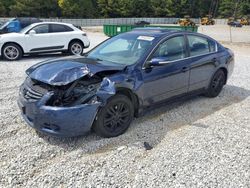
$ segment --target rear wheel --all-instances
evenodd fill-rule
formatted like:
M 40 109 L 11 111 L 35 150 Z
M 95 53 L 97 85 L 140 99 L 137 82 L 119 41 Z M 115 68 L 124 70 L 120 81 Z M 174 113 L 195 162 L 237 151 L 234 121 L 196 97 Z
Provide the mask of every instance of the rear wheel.
M 93 126 L 94 131 L 100 136 L 105 137 L 115 137 L 120 135 L 124 133 L 128 128 L 130 124 L 133 119 L 134 113 L 134 109 L 132 103 L 130 99 L 124 95 L 115 95 L 115 96 L 111 98 L 108 102 L 105 107 L 104 107 L 99 111 L 96 119 Z
M 83 49 L 84 47 L 82 43 L 77 41 L 74 41 L 70 43 L 69 48 L 69 53 L 72 55 L 81 55 L 83 53 Z
M 9 61 L 12 61 L 20 59 L 22 56 L 23 55 L 22 50 L 19 46 L 13 43 L 9 43 L 11 44 L 7 44 L 3 47 L 2 52 L 3 58 Z
M 213 98 L 218 96 L 222 90 L 224 85 L 226 82 L 226 76 L 223 70 L 218 70 L 214 75 L 211 81 L 208 89 L 205 95 L 208 97 Z

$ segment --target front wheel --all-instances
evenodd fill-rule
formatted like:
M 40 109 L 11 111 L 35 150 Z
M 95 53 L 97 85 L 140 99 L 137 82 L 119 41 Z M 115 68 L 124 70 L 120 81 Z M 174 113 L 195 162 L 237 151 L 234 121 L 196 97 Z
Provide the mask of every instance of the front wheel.
M 77 41 L 74 41 L 70 43 L 69 48 L 70 49 L 68 49 L 70 54 L 73 55 L 82 55 L 84 46 L 83 45 L 83 44 Z
M 208 89 L 205 95 L 208 97 L 213 98 L 218 96 L 222 90 L 224 85 L 226 82 L 226 76 L 223 70 L 218 70 L 214 75 L 211 81 Z
M 10 44 L 12 43 L 8 44 L 7 44 L 3 47 L 2 52 L 3 58 L 9 61 L 12 61 L 20 59 L 22 56 L 23 55 L 22 50 L 18 45 L 14 44 Z
M 124 133 L 128 128 L 133 119 L 134 115 L 134 110 L 133 105 L 130 99 L 124 95 L 114 95 L 103 108 L 101 108 L 97 115 L 96 119 L 93 126 L 94 131 L 100 136 L 109 138 L 110 137 L 115 137 L 120 135 Z

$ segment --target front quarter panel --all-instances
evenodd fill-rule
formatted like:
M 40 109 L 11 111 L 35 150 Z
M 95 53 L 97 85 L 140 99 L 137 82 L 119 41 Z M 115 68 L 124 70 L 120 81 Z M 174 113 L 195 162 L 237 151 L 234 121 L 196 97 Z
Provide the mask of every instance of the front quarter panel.
M 24 34 L 14 33 L 8 33 L 10 34 L 5 34 L 1 36 L 0 41 L 0 46 L 2 51 L 2 47 L 7 43 L 15 43 L 21 46 L 25 53 L 26 46 L 25 48 L 25 38 Z

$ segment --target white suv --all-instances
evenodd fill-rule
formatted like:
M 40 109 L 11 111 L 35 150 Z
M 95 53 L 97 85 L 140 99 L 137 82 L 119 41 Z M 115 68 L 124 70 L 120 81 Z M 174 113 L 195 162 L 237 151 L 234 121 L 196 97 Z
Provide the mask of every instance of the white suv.
M 21 58 L 25 54 L 35 54 L 49 52 L 68 52 L 73 55 L 82 55 L 83 49 L 89 47 L 90 43 L 85 32 L 82 31 L 71 24 L 52 22 L 43 22 L 39 23 L 35 23 L 25 28 L 18 33 L 11 33 L 0 35 L 0 56 L 7 60 L 17 60 Z

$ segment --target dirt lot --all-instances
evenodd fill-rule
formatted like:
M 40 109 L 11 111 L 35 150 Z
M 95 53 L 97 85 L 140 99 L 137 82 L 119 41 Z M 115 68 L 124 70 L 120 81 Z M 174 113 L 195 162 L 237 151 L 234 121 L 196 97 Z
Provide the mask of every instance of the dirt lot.
M 203 97 L 196 97 L 187 101 L 161 107 L 135 120 L 127 132 L 118 138 L 106 139 L 98 137 L 94 134 L 70 139 L 59 139 L 46 136 L 37 135 L 34 130 L 27 126 L 20 116 L 16 101 L 19 87 L 25 77 L 24 71 L 30 66 L 42 60 L 63 56 L 59 55 L 41 56 L 35 58 L 27 57 L 17 62 L 0 62 L 0 176 L 0 187 L 165 187 L 250 187 L 250 73 L 250 47 L 246 45 L 226 45 L 235 51 L 236 59 L 235 71 L 220 96 L 214 99 L 210 99 Z M 97 33 L 90 33 L 89 36 L 93 45 L 105 39 L 104 35 Z M 153 148 L 152 150 L 145 150 L 144 142 L 148 142 Z

